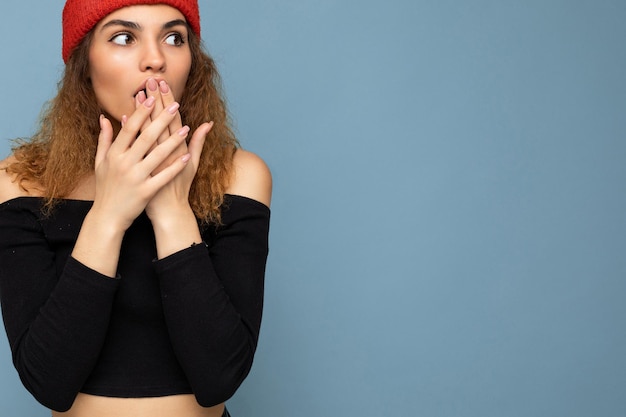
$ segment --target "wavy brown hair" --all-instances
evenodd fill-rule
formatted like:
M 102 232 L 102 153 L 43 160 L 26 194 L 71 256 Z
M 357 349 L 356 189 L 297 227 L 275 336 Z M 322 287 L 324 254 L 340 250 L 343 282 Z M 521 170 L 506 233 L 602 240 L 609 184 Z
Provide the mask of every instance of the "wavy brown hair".
M 58 94 L 44 109 L 38 130 L 30 140 L 17 142 L 13 149 L 15 161 L 7 167 L 7 172 L 15 175 L 21 187 L 41 189 L 45 200 L 44 210 L 49 214 L 59 199 L 66 198 L 83 179 L 93 172 L 99 132 L 99 115 L 103 112 L 98 104 L 90 81 L 88 56 L 92 36 L 90 32 L 73 52 L 66 65 L 64 75 L 58 86 Z M 221 223 L 220 209 L 230 177 L 233 155 L 239 145 L 232 129 L 221 88 L 221 80 L 213 60 L 204 50 L 199 38 L 189 29 L 188 41 L 191 52 L 192 62 L 185 90 L 182 96 L 180 111 L 183 120 L 193 131 L 207 120 L 215 123 L 207 136 L 197 173 L 191 187 L 189 200 L 196 217 L 206 223 Z

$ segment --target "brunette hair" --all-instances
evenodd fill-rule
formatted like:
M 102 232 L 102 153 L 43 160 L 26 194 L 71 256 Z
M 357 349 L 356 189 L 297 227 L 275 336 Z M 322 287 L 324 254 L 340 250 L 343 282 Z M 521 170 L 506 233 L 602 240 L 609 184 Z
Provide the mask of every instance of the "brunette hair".
M 59 200 L 67 197 L 83 178 L 93 172 L 99 132 L 99 115 L 103 112 L 98 104 L 89 77 L 89 52 L 92 36 L 90 31 L 84 38 L 71 55 L 66 65 L 64 75 L 58 86 L 58 95 L 44 108 L 38 130 L 30 140 L 17 141 L 13 149 L 15 161 L 7 167 L 7 172 L 15 175 L 21 187 L 25 189 L 41 189 L 45 198 L 44 211 L 49 214 Z M 189 29 L 188 41 L 191 52 L 192 62 L 184 94 L 182 95 L 180 111 L 183 121 L 194 130 L 206 121 L 213 121 L 214 125 L 206 138 L 198 170 L 190 191 L 190 204 L 197 218 L 206 223 L 221 223 L 220 209 L 230 177 L 233 155 L 239 145 L 231 127 L 231 123 L 221 89 L 221 80 L 213 60 L 205 51 L 197 35 Z

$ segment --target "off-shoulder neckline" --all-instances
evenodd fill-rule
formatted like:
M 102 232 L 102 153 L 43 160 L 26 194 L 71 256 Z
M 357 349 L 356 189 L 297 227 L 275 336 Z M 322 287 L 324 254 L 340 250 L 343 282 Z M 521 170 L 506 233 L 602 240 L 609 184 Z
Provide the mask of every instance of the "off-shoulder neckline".
M 231 194 L 225 193 L 225 201 L 226 205 L 228 204 L 227 199 L 234 199 L 239 200 L 243 202 L 247 202 L 254 205 L 258 205 L 263 207 L 269 210 L 270 208 L 268 206 L 261 202 L 252 198 L 236 194 Z M 44 199 L 44 197 L 38 196 L 17 196 L 0 203 L 0 208 L 13 202 L 22 201 L 33 201 L 42 202 Z M 93 200 L 88 200 L 67 198 L 59 199 L 59 201 L 66 203 L 79 204 L 84 204 L 88 205 L 93 204 Z

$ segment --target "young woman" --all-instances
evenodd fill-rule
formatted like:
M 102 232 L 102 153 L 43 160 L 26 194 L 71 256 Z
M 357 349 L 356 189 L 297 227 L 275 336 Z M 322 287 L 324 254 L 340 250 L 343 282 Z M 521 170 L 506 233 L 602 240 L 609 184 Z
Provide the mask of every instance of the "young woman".
M 67 65 L 58 93 L 45 112 L 38 132 L 30 141 L 18 143 L 9 157 L 0 164 L 0 291 L 3 317 L 16 369 L 25 387 L 57 417 L 144 416 L 217 417 L 228 414 L 223 403 L 233 395 L 251 368 L 260 328 L 272 177 L 262 159 L 239 148 L 229 125 L 214 63 L 201 48 L 198 0 L 67 0 L 63 13 L 63 58 Z

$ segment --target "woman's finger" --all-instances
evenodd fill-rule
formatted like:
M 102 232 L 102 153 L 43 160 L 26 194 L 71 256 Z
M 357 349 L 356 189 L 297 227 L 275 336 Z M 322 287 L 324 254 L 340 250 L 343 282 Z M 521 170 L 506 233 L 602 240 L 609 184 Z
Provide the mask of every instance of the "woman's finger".
M 134 142 L 131 149 L 134 154 L 137 161 L 143 159 L 147 154 L 152 153 L 153 146 L 157 143 L 158 138 L 162 136 L 164 132 L 168 132 L 168 127 L 178 110 L 179 104 L 175 102 L 162 111 L 157 118 L 152 120 L 148 126 L 144 129 Z M 144 107 L 147 103 L 155 98 L 149 97 L 141 107 Z M 131 117 L 126 125 L 130 127 L 131 121 L 133 118 Z M 143 109 L 141 108 L 137 111 L 143 111 Z
M 135 97 L 135 109 L 138 109 L 147 99 L 147 97 L 144 91 L 140 91 Z M 143 125 L 140 130 L 140 132 L 146 129 L 148 125 L 149 125 L 151 121 L 151 117 L 148 117 L 145 121 Z
M 165 141 L 162 142 L 152 149 L 148 155 L 140 163 L 145 166 L 147 171 L 152 172 L 155 176 L 166 168 L 166 166 L 162 166 L 164 161 L 168 159 L 185 140 L 190 130 L 188 126 L 184 126 L 172 135 Z M 154 171 L 158 168 L 156 167 L 162 167 L 156 172 Z M 175 161 L 172 161 L 169 165 Z
M 176 176 L 180 174 L 187 165 L 191 158 L 191 154 L 186 154 L 177 158 L 169 165 L 146 181 L 150 193 L 155 194 L 162 188 L 172 181 Z
M 148 98 L 153 97 L 155 98 L 155 105 L 153 111 L 151 115 L 151 119 L 154 120 L 164 109 L 166 107 L 172 104 L 171 103 L 164 105 L 163 99 L 160 91 L 159 84 L 155 78 L 149 78 L 146 83 L 146 92 Z M 166 140 L 173 132 L 169 130 L 169 126 L 168 129 L 161 134 L 157 140 L 157 143 L 160 143 Z
M 95 159 L 95 167 L 98 167 L 105 157 L 113 142 L 113 129 L 111 123 L 104 115 L 100 115 L 99 123 L 100 125 L 100 131 L 98 139 L 97 149 Z
M 141 127 L 151 114 L 154 103 L 154 98 L 147 98 L 135 111 L 130 117 L 124 118 L 125 120 L 119 133 L 111 146 L 111 150 L 122 153 L 127 151 L 134 143 L 136 139 Z
M 194 167 L 198 167 L 203 148 L 207 135 L 213 127 L 214 123 L 210 122 L 211 123 L 205 123 L 198 127 L 193 134 L 191 139 L 188 145 L 190 155 L 191 153 L 192 161 Z
M 173 93 L 171 89 L 167 83 L 163 80 L 159 82 L 159 89 L 161 96 L 163 104 L 166 107 L 170 105 L 176 101 Z M 178 113 L 173 121 L 170 126 L 170 132 L 175 132 L 183 127 L 182 119 L 180 113 Z

